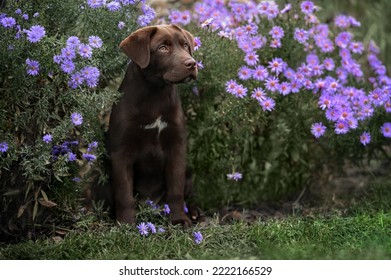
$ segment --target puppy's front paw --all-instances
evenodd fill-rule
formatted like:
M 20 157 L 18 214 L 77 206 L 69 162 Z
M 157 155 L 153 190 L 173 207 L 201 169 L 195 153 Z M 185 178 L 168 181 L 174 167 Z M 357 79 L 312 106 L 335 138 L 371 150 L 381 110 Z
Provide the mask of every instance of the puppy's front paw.
M 173 213 L 170 218 L 171 222 L 173 225 L 180 224 L 185 228 L 188 228 L 192 226 L 192 223 L 190 219 L 183 213 L 175 215 Z

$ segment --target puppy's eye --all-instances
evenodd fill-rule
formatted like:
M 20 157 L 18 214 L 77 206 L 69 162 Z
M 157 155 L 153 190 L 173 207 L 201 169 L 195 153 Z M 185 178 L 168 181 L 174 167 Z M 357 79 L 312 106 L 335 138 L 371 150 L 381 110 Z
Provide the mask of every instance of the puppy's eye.
M 168 52 L 169 50 L 168 46 L 164 45 L 160 45 L 162 46 L 159 46 L 158 51 L 163 52 Z
M 190 47 L 188 43 L 186 41 L 184 44 L 184 48 L 188 50 L 190 49 Z

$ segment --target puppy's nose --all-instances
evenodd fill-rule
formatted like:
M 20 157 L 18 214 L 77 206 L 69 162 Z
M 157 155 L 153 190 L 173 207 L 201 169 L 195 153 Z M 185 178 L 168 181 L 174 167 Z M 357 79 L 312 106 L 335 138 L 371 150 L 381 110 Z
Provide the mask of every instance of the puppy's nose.
M 190 58 L 186 60 L 185 61 L 184 63 L 187 68 L 193 70 L 191 69 L 195 69 L 196 65 L 196 61 L 192 58 Z

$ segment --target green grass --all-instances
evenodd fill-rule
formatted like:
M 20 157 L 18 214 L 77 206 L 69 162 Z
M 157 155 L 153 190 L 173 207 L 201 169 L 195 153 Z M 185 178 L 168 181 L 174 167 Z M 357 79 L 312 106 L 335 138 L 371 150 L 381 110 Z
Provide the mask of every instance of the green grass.
M 140 236 L 136 230 L 125 226 L 119 227 L 106 227 L 99 230 L 84 232 L 73 232 L 68 234 L 63 241 L 57 243 L 50 239 L 31 241 L 6 246 L 0 249 L 0 259 L 391 259 L 391 214 L 379 213 L 369 215 L 361 213 L 353 217 L 311 218 L 292 217 L 281 220 L 272 220 L 265 222 L 260 222 L 250 225 L 240 222 L 223 226 L 214 223 L 204 228 L 195 228 L 203 233 L 204 241 L 199 245 L 195 244 L 192 237 L 192 232 L 196 229 L 184 230 L 177 227 L 171 227 L 166 232 L 146 237 Z

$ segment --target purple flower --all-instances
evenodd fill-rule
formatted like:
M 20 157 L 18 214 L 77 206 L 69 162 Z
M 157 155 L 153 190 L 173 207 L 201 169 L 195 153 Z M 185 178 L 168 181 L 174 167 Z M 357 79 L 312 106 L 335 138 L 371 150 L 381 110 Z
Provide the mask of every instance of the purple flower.
M 238 181 L 242 179 L 242 174 L 238 172 L 235 172 L 231 174 L 227 174 L 228 181 L 229 180 Z
M 163 213 L 167 215 L 170 214 L 171 211 L 169 205 L 168 204 L 164 204 L 163 209 Z
M 96 141 L 91 142 L 88 146 L 88 147 L 87 151 L 90 152 L 97 149 L 98 145 L 98 142 Z
M 92 88 L 97 86 L 99 80 L 100 72 L 98 68 L 91 66 L 87 66 L 82 69 L 81 68 L 81 73 L 88 87 Z
M 237 82 L 235 80 L 231 80 L 227 82 L 226 81 L 225 87 L 226 85 L 226 91 L 229 93 L 234 94 L 235 91 L 238 86 Z
M 273 60 L 269 62 L 269 64 L 268 68 L 270 68 L 272 73 L 276 73 L 274 74 L 278 75 L 283 71 L 284 71 L 286 67 L 286 63 L 280 58 L 273 58 Z
M 39 74 L 39 69 L 40 65 L 38 61 L 27 58 L 26 61 L 27 69 L 27 73 L 32 76 L 35 76 Z
M 314 7 L 315 9 L 313 2 L 311 1 L 302 1 L 300 7 L 302 12 L 308 15 L 313 13 L 314 11 Z
M 121 9 L 121 7 L 120 3 L 116 2 L 117 1 L 114 1 L 110 2 L 106 4 L 106 8 L 110 11 L 113 12 L 117 11 Z
M 99 8 L 103 6 L 105 2 L 104 0 L 87 0 L 87 4 L 92 8 L 94 9 Z
M 199 37 L 194 37 L 194 49 L 195 51 L 199 49 L 201 47 L 202 43 Z
M 193 233 L 194 241 L 196 244 L 200 244 L 202 242 L 203 238 L 202 234 L 200 233 L 202 232 L 197 231 L 199 232 L 195 232 Z
M 176 24 L 188 25 L 191 21 L 191 16 L 190 11 L 187 10 L 182 12 L 180 11 L 175 10 L 174 12 L 173 10 L 169 16 L 171 23 Z
M 262 107 L 263 110 L 266 111 L 271 111 L 273 110 L 275 106 L 275 101 L 271 98 L 267 97 L 259 102 Z
M 335 17 L 334 22 L 335 25 L 340 28 L 345 29 L 349 28 L 351 23 L 349 17 L 344 15 L 339 15 Z
M 279 12 L 282 14 L 284 14 L 290 11 L 292 7 L 293 6 L 289 3 L 287 4 L 286 4 L 284 8 Z
M 280 85 L 279 90 L 280 93 L 285 96 L 286 95 L 287 95 L 291 92 L 291 88 L 290 83 L 286 82 L 282 82 Z
M 233 95 L 239 98 L 244 98 L 246 96 L 248 89 L 242 85 L 240 83 L 235 89 L 233 93 Z
M 157 230 L 156 232 L 156 228 L 154 224 L 150 222 L 148 222 L 147 225 L 148 228 L 152 234 L 156 234 Z
M 119 21 L 121 22 L 118 22 L 118 26 L 116 26 L 120 29 L 123 29 L 125 27 L 125 23 L 123 21 Z
M 262 88 L 258 87 L 259 88 L 255 88 L 252 92 L 252 93 L 251 97 L 255 99 L 259 102 L 265 99 L 266 98 L 266 94 Z
M 71 48 L 76 49 L 77 49 L 80 43 L 80 39 L 76 36 L 70 36 L 67 40 L 66 45 Z
M 325 69 L 329 71 L 333 71 L 335 67 L 335 64 L 332 58 L 326 58 L 325 60 L 324 58 L 323 64 Z
M 357 54 L 361 54 L 364 50 L 364 48 L 363 43 L 359 42 L 351 42 L 350 46 L 349 47 L 352 52 Z
M 309 37 L 308 33 L 309 32 L 303 29 L 297 28 L 296 27 L 294 34 L 294 39 L 298 41 L 298 42 L 302 44 L 306 43 Z
M 353 37 L 351 33 L 347 32 L 340 32 L 335 39 L 335 44 L 341 48 L 347 48 L 351 42 L 352 37 Z
M 272 92 L 274 92 L 278 90 L 279 86 L 279 82 L 278 78 L 274 77 L 272 77 L 267 79 L 266 80 L 265 85 L 266 89 Z
M 7 142 L 3 141 L 4 142 L 0 142 L 0 152 L 3 153 L 7 152 L 7 151 L 9 148 L 9 146 Z
M 196 64 L 198 70 L 200 70 L 204 69 L 204 65 L 203 65 L 202 61 L 197 61 Z
M 75 112 L 71 114 L 71 120 L 74 125 L 78 126 L 82 124 L 83 122 L 83 118 L 81 114 L 76 112 Z
M 66 60 L 61 63 L 61 67 L 62 71 L 68 74 L 70 74 L 75 70 L 75 66 L 73 62 L 70 60 Z
M 92 49 L 89 45 L 85 44 L 79 44 L 78 49 L 78 53 L 79 53 L 81 57 L 86 58 L 91 58 L 92 54 Z
M 89 36 L 89 46 L 93 48 L 101 48 L 103 43 L 100 37 L 96 36 Z
M 88 162 L 92 162 L 96 160 L 96 156 L 92 154 L 87 153 L 83 153 L 82 155 L 84 159 L 88 161 Z
M 278 39 L 273 39 L 270 44 L 270 47 L 273 48 L 280 48 L 282 45 L 280 40 Z
M 69 152 L 68 155 L 68 162 L 72 162 L 77 160 L 77 158 L 76 154 L 72 153 L 74 152 Z
M 311 133 L 317 138 L 322 137 L 320 136 L 324 135 L 325 131 L 326 131 L 326 127 L 321 123 L 323 122 L 318 122 L 320 123 L 316 123 L 312 124 L 311 129 Z
M 245 58 L 245 62 L 249 65 L 251 66 L 255 66 L 258 62 L 259 58 L 257 54 L 254 52 L 250 52 L 246 54 Z
M 335 133 L 338 134 L 346 134 L 349 130 L 349 125 L 347 121 L 344 120 L 340 120 L 336 122 L 335 127 Z
M 384 123 L 381 127 L 381 131 L 384 137 L 391 138 L 391 123 L 387 122 L 388 123 Z
M 268 79 L 269 74 L 267 70 L 264 66 L 257 66 L 253 71 L 253 77 L 254 79 L 260 81 L 264 81 L 267 77 Z
M 284 30 L 279 26 L 274 26 L 269 33 L 272 37 L 272 38 L 276 39 L 280 39 L 284 37 Z
M 154 10 L 154 9 L 149 6 L 144 4 L 142 7 L 142 11 L 144 12 L 144 15 L 140 15 L 138 18 L 137 22 L 139 26 L 146 26 L 155 18 L 156 14 Z
M 61 51 L 61 58 L 64 59 L 68 60 L 72 60 L 76 57 L 76 53 L 72 47 L 70 46 L 68 46 L 64 48 Z
M 164 233 L 165 231 L 165 229 L 160 227 L 158 229 L 159 234 L 160 233 Z
M 137 230 L 138 229 L 140 234 L 143 236 L 148 236 L 149 234 L 149 229 L 146 223 L 143 222 L 141 223 L 137 226 Z
M 82 85 L 83 81 L 84 83 L 84 78 L 82 74 L 80 73 L 75 73 L 73 74 L 72 74 L 71 78 L 68 84 L 72 89 L 74 89 L 81 85 Z
M 242 80 L 246 80 L 250 79 L 252 75 L 252 71 L 249 67 L 245 66 L 243 66 L 239 69 L 238 73 L 238 77 Z
M 51 134 L 47 134 L 42 137 L 44 138 L 42 138 L 45 143 L 50 143 L 52 140 L 52 135 Z
M 27 35 L 27 39 L 32 43 L 34 43 L 38 42 L 44 37 L 46 33 L 45 29 L 42 26 L 38 25 L 34 25 L 36 26 L 32 26 L 29 30 L 26 31 Z
M 14 18 L 10 17 L 3 17 L 5 18 L 1 18 L 0 22 L 3 27 L 7 28 L 11 28 L 15 26 L 16 22 Z

